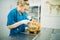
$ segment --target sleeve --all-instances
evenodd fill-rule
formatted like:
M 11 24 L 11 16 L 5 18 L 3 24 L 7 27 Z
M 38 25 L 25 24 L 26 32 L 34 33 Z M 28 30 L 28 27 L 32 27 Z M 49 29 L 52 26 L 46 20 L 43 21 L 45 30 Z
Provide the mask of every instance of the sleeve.
M 14 18 L 14 14 L 12 10 L 8 15 L 7 18 L 7 26 L 10 25 L 14 24 L 15 23 Z

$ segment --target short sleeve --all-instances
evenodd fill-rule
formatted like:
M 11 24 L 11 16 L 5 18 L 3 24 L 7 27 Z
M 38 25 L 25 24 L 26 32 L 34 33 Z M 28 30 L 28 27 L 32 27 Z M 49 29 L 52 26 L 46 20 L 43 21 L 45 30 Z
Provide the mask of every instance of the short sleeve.
M 15 23 L 14 18 L 14 12 L 12 11 L 8 14 L 7 19 L 7 26 L 10 25 L 14 24 Z

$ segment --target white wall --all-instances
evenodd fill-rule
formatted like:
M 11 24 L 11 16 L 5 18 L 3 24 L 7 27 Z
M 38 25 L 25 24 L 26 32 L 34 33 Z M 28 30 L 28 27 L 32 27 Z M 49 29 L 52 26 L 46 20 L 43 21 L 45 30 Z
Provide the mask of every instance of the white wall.
M 53 10 L 51 14 L 50 12 L 50 8 L 48 2 L 46 5 L 46 0 L 42 0 L 41 3 L 42 1 L 41 8 L 41 19 L 42 27 L 51 28 L 60 29 L 60 12 L 58 13 L 56 9 L 55 11 L 56 6 L 54 9 L 52 7 Z M 51 4 L 55 5 L 59 4 L 58 5 L 60 4 L 60 0 L 55 0 L 51 1 L 53 0 L 47 0 L 51 2 Z M 59 9 L 59 11 L 60 11 L 60 10 Z

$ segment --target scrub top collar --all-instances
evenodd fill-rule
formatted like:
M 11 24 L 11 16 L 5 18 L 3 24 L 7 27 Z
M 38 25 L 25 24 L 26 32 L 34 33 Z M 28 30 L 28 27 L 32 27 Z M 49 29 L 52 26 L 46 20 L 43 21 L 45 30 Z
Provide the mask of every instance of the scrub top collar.
M 16 9 L 20 15 L 23 15 L 24 11 L 22 14 L 17 8 L 16 6 Z

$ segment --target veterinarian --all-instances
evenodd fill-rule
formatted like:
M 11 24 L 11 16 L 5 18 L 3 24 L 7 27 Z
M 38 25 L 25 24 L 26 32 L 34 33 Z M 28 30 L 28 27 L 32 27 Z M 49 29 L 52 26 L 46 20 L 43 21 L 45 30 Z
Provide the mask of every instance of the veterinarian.
M 22 1 L 18 1 L 17 3 L 17 7 L 11 10 L 8 15 L 7 20 L 7 25 L 9 30 L 10 28 L 10 35 L 9 33 L 10 36 L 15 35 L 21 32 L 24 32 L 25 31 L 26 23 L 27 25 L 30 21 L 28 19 L 25 11 L 28 9 L 29 5 L 29 3 L 25 1 L 26 2 Z

